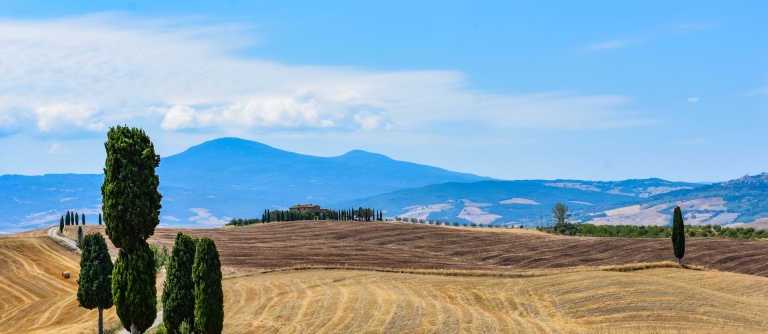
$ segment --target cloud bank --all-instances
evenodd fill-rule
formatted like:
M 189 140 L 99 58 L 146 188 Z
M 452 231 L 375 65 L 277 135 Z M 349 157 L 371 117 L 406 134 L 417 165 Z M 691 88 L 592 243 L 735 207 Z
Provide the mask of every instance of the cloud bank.
M 212 131 L 223 135 L 256 129 L 285 131 L 311 129 L 337 131 L 360 131 L 364 130 L 407 131 L 434 124 L 473 122 L 489 127 L 576 130 L 638 126 L 652 122 L 627 109 L 630 99 L 622 96 L 584 95 L 572 92 L 544 92 L 536 94 L 489 93 L 469 87 L 462 73 L 454 71 L 376 71 L 350 67 L 304 66 L 285 64 L 239 55 L 238 51 L 255 42 L 250 27 L 205 24 L 185 20 L 149 21 L 115 13 L 72 18 L 28 21 L 0 20 L 0 136 L 20 131 L 40 135 L 84 133 L 102 133 L 111 125 L 125 123 L 168 131 Z M 604 44 L 597 48 L 620 47 L 616 44 Z

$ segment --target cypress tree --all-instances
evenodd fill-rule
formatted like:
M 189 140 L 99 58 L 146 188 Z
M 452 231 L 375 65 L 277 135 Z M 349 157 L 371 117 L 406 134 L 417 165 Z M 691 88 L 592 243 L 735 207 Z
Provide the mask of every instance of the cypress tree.
M 66 214 L 65 224 L 66 226 L 70 226 L 71 223 L 70 214 L 68 210 Z
M 192 274 L 194 284 L 195 304 L 194 312 L 197 322 L 205 334 L 221 334 L 223 327 L 224 316 L 223 309 L 223 293 L 221 281 L 222 277 L 219 256 L 215 243 L 212 239 L 204 237 L 197 242 Z
M 124 249 L 120 249 L 112 273 L 112 294 L 117 314 L 124 328 L 133 334 L 142 333 L 148 329 L 156 318 L 156 292 L 155 283 L 156 271 L 154 254 L 147 243 L 143 240 L 136 244 L 129 255 Z
M 673 249 L 675 257 L 678 259 L 678 263 L 680 264 L 685 252 L 685 234 L 684 223 L 680 207 L 678 205 L 674 210 L 673 218 L 672 237 Z
M 162 301 L 164 309 L 163 320 L 165 327 L 169 333 L 176 333 L 182 323 L 186 322 L 191 324 L 194 323 L 194 309 L 195 305 L 194 284 L 192 278 L 192 269 L 195 257 L 196 250 L 195 241 L 190 237 L 179 231 L 176 237 L 170 260 L 167 266 L 167 274 L 162 294 Z
M 64 216 L 62 215 L 60 219 L 60 226 L 59 224 L 60 229 L 60 233 L 64 232 L 63 231 L 64 225 Z
M 75 225 L 79 225 L 79 216 L 75 211 L 74 215 L 75 221 Z
M 81 220 L 83 226 L 84 225 L 86 224 L 85 216 L 83 212 Z
M 80 261 L 80 275 L 78 281 L 77 299 L 80 305 L 87 309 L 98 308 L 98 330 L 99 334 L 103 334 L 103 309 L 108 309 L 113 306 L 113 302 L 111 290 L 111 277 L 113 266 L 105 240 L 100 233 L 91 233 L 84 237 L 82 243 L 82 253 Z
M 82 250 L 83 232 L 81 227 L 78 227 L 77 240 L 78 240 L 77 242 L 78 248 L 79 246 Z
M 100 212 L 98 215 L 98 224 L 101 225 L 102 225 L 102 216 Z
M 155 171 L 160 163 L 160 157 L 155 153 L 153 144 L 142 129 L 118 126 L 110 129 L 105 143 L 106 157 L 104 172 L 104 181 L 101 187 L 103 213 L 106 227 L 105 231 L 115 246 L 120 249 L 114 267 L 112 277 L 112 292 L 117 314 L 123 326 L 132 333 L 144 332 L 155 320 L 156 295 L 155 281 L 156 273 L 154 255 L 146 241 L 153 233 L 159 222 L 160 202 L 162 197 L 158 191 L 159 179 Z

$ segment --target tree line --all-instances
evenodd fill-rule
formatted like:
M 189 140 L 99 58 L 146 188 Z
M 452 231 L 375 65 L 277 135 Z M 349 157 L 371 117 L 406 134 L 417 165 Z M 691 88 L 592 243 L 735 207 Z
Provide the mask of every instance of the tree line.
M 67 211 L 66 214 L 61 216 L 60 221 L 60 232 L 64 231 L 63 230 L 64 226 L 77 225 L 86 225 L 86 217 L 84 213 L 80 214 L 76 212 Z M 100 212 L 98 215 L 98 224 L 102 226 L 102 216 Z
M 265 223 L 310 220 L 366 221 L 383 221 L 383 211 L 371 208 L 367 208 L 359 207 L 358 209 L 334 210 L 306 211 L 301 212 L 288 210 L 265 210 L 260 219 L 258 218 L 246 218 L 248 219 L 236 218 L 232 219 L 227 225 L 234 226 L 242 226 Z

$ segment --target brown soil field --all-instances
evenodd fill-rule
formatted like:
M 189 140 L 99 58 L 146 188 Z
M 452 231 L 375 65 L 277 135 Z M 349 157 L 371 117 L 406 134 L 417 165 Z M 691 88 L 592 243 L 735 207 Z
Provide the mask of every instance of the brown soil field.
M 69 251 L 46 236 L 29 237 L 40 234 L 29 233 L 14 236 L 0 237 L 0 333 L 92 333 L 97 324 L 98 314 L 97 310 L 88 310 L 80 307 L 76 297 L 79 274 L 79 255 Z M 104 312 L 105 323 L 117 320 L 113 308 Z M 65 271 L 70 272 L 71 278 L 65 279 L 61 274 Z
M 209 236 L 215 240 L 224 266 L 235 269 L 263 269 L 286 268 L 304 265 L 344 265 L 363 267 L 482 270 L 518 270 L 588 266 L 616 265 L 643 262 L 675 261 L 669 239 L 594 238 L 557 236 L 538 233 L 494 233 L 492 229 L 466 229 L 397 223 L 335 222 L 305 221 L 301 222 L 275 223 L 235 228 L 211 229 L 176 229 L 158 228 L 149 242 L 172 246 L 176 234 L 181 231 L 195 237 Z M 730 239 L 700 238 L 687 238 L 684 263 L 703 266 L 717 270 L 768 277 L 768 242 Z M 103 227 L 87 225 L 84 232 L 103 231 Z M 67 227 L 68 234 L 72 236 L 77 227 Z
M 619 272 L 591 271 L 515 279 L 441 276 L 342 270 L 285 271 L 231 278 L 224 281 L 225 309 L 225 332 L 230 333 L 560 333 L 646 333 L 651 332 L 684 333 L 764 333 L 768 320 L 763 316 L 768 310 L 768 278 L 723 272 L 676 269 L 652 269 L 625 273 Z

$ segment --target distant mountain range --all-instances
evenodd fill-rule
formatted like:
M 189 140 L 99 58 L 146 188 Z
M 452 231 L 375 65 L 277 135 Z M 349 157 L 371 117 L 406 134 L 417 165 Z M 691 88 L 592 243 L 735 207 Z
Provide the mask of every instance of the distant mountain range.
M 749 223 L 768 216 L 768 174 L 742 178 L 723 183 L 701 184 L 651 179 L 604 182 L 573 180 L 538 180 L 504 181 L 391 159 L 383 155 L 361 151 L 353 151 L 337 157 L 320 157 L 287 152 L 260 143 L 234 138 L 221 138 L 195 146 L 179 154 L 163 158 L 157 171 L 161 179 L 160 191 L 162 195 L 161 226 L 219 226 L 232 218 L 260 217 L 264 209 L 284 209 L 298 203 L 313 203 L 329 208 L 371 207 L 385 211 L 385 215 L 466 223 L 534 226 L 549 223 L 552 205 L 560 201 L 569 205 L 574 221 L 608 224 L 668 224 L 674 205 L 682 205 L 687 223 L 718 224 Z M 53 174 L 40 176 L 0 175 L 0 232 L 15 232 L 52 225 L 68 210 L 85 213 L 88 223 L 95 223 L 101 204 L 100 187 L 104 176 L 97 174 Z
M 179 154 L 163 158 L 157 171 L 161 184 L 159 190 L 163 196 L 161 215 L 161 224 L 180 226 L 201 225 L 219 226 L 233 217 L 259 217 L 264 209 L 284 209 L 298 203 L 330 203 L 394 191 L 401 188 L 449 182 L 473 182 L 491 179 L 466 173 L 459 173 L 429 166 L 394 160 L 382 155 L 356 150 L 337 157 L 320 157 L 287 152 L 260 143 L 234 138 L 221 138 L 195 146 Z M 59 217 L 68 210 L 86 213 L 86 221 L 95 222 L 101 203 L 100 188 L 104 175 L 51 174 L 40 176 L 1 175 L 0 183 L 0 231 L 13 232 L 51 225 L 58 222 Z

